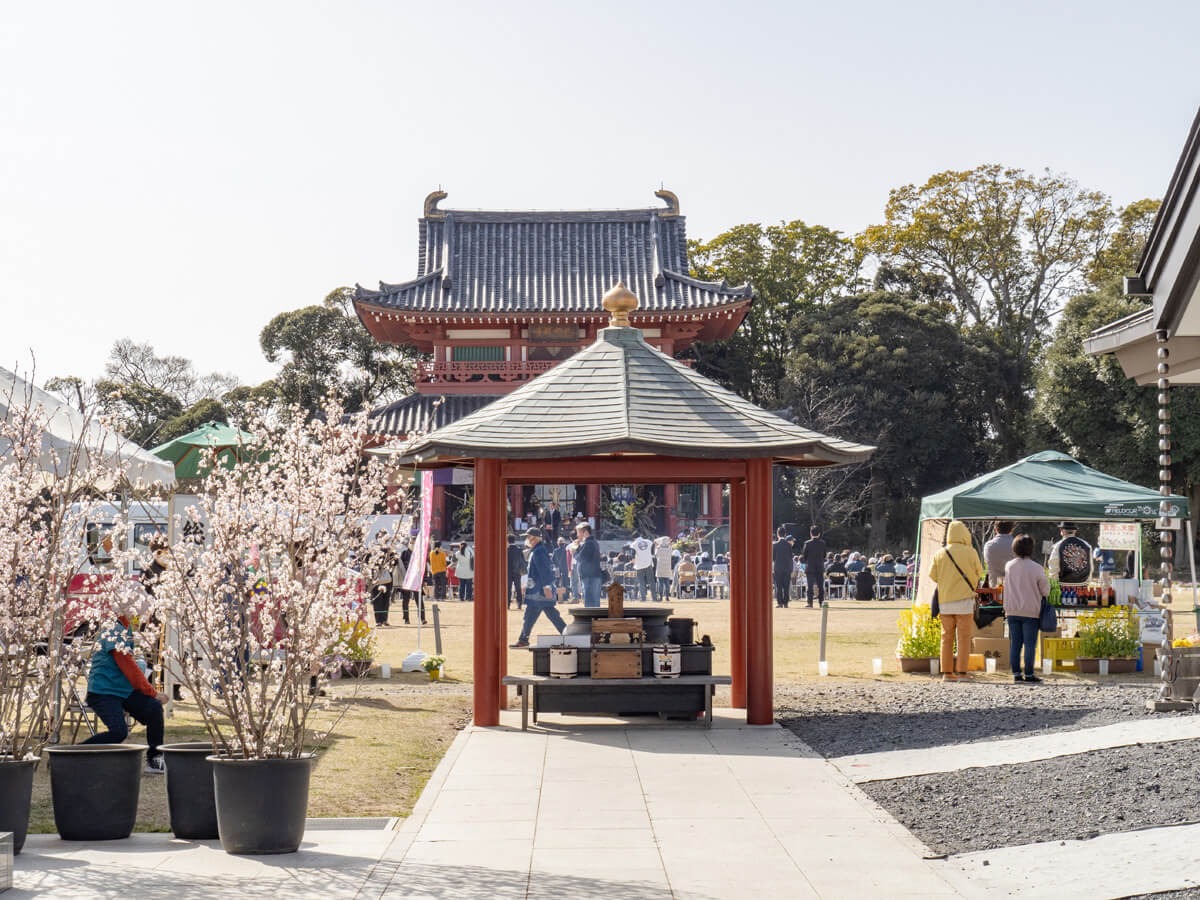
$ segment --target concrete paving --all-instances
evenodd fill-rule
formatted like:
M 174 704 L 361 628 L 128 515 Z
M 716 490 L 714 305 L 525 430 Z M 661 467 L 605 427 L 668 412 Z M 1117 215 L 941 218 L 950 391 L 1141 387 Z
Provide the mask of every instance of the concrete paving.
M 832 757 L 831 762 L 855 783 L 860 783 L 955 771 L 970 768 L 1009 765 L 1117 747 L 1200 738 L 1200 715 L 1162 718 L 1148 717 L 1098 727 L 1019 738 L 1000 739 L 955 745 L 952 752 L 938 752 L 938 748 L 924 748 Z
M 1193 824 L 1146 829 L 1105 835 L 1086 841 L 1054 841 L 957 855 L 941 863 L 943 876 L 969 897 L 1016 897 L 1020 900 L 1106 900 L 1137 895 L 1200 887 L 1200 825 Z
M 733 711 L 718 711 L 713 728 L 618 723 L 553 716 L 525 734 L 515 713 L 505 713 L 500 729 L 469 729 L 460 735 L 382 861 L 394 867 L 394 876 L 374 898 L 526 897 L 737 898 L 760 895 L 794 898 L 906 897 L 946 898 L 960 896 L 940 875 L 926 848 L 825 761 L 780 727 L 750 727 Z
M 517 712 L 505 712 L 500 728 L 469 728 L 458 735 L 406 820 L 310 820 L 301 854 L 241 858 L 224 854 L 217 842 L 180 842 L 165 834 L 140 834 L 122 842 L 70 843 L 51 835 L 31 835 L 16 863 L 14 898 L 204 898 L 245 895 L 296 898 L 584 898 L 688 898 L 692 900 L 770 896 L 784 898 L 1018 897 L 1093 900 L 1192 886 L 1200 867 L 1200 824 L 1106 835 L 1089 841 L 1049 842 L 935 859 L 929 850 L 853 784 L 852 780 L 781 727 L 750 727 L 733 711 L 717 710 L 713 728 L 550 716 L 523 734 Z M 939 760 L 945 747 L 919 751 Z

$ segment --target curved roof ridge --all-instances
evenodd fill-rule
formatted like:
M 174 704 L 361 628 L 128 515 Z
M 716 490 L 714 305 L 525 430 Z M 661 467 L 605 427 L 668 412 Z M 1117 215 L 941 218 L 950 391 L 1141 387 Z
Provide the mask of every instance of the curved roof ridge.
M 663 267 L 662 271 L 663 275 L 686 285 L 710 291 L 738 296 L 752 296 L 753 288 L 751 282 L 745 282 L 741 285 L 731 286 L 723 279 L 719 281 L 707 281 Z

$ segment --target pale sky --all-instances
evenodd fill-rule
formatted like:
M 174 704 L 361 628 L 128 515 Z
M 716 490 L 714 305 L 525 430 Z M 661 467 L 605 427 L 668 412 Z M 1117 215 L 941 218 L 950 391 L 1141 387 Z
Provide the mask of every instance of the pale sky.
M 800 219 L 853 233 L 880 219 L 889 189 L 944 170 L 992 163 L 1065 172 L 1121 204 L 1163 192 L 1200 98 L 1194 51 L 1200 5 L 1193 2 L 827 2 L 381 2 L 24 2 L 0 2 L 0 364 L 28 371 L 32 351 L 39 383 L 50 375 L 98 376 L 113 340 L 126 336 L 254 383 L 274 374 L 258 347 L 258 333 L 275 313 L 321 301 L 335 286 L 406 280 L 416 275 L 416 224 L 425 194 L 442 185 L 448 208 L 602 208 L 655 206 L 659 184 L 678 193 L 691 237 L 708 238 L 738 223 Z

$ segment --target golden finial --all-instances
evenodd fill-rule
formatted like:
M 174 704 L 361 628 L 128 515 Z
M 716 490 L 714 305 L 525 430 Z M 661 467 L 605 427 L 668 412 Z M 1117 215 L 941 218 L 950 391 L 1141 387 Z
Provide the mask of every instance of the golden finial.
M 639 307 L 638 298 L 624 285 L 623 280 L 619 282 L 605 294 L 602 300 L 602 305 L 611 315 L 609 327 L 630 327 L 629 314 Z

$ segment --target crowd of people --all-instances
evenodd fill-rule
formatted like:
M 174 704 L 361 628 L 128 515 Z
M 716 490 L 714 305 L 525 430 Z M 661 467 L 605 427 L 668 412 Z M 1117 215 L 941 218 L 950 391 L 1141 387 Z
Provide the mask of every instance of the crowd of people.
M 796 538 L 783 526 L 779 527 L 772 549 L 772 561 L 776 606 L 787 608 L 792 599 L 802 598 L 810 608 L 834 595 L 864 601 L 902 597 L 908 594 L 917 569 L 917 559 L 906 551 L 896 554 L 881 551 L 867 556 L 860 552 L 847 549 L 837 552 L 830 550 L 823 537 L 821 527 L 813 525 L 810 529 L 809 538 L 798 548 Z

